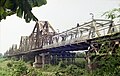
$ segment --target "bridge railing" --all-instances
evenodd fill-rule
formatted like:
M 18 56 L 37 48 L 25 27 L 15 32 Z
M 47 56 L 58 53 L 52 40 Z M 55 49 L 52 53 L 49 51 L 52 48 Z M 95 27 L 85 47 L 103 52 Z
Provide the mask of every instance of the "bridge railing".
M 52 37 L 53 41 L 53 43 L 56 43 L 69 40 L 77 38 L 80 38 L 81 40 L 84 39 L 90 39 L 101 36 L 107 35 L 108 33 L 107 32 L 109 28 L 110 30 L 110 26 L 112 22 L 113 21 L 107 20 L 94 20 L 89 22 L 88 22 L 81 25 L 76 25 L 78 26 L 73 28 L 58 34 Z M 101 21 L 101 23 L 99 22 Z
M 114 21 L 108 20 L 95 19 L 91 21 L 83 24 L 81 25 L 77 25 L 77 26 L 73 28 L 63 32 L 55 35 L 55 36 L 52 37 L 53 44 L 43 46 L 45 49 L 46 47 L 49 48 L 61 46 L 63 46 L 69 44 L 73 44 L 77 42 L 81 42 L 85 41 L 89 39 L 93 39 L 94 38 L 103 36 L 108 35 L 114 34 L 115 33 L 120 32 L 120 24 L 115 25 L 113 22 Z

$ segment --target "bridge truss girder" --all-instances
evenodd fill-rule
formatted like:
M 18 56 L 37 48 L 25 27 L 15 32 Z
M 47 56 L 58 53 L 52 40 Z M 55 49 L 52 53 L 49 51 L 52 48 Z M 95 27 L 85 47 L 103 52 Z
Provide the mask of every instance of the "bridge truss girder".
M 63 32 L 59 33 L 57 33 L 49 23 L 48 21 L 40 21 L 36 22 L 35 26 L 30 36 L 22 36 L 21 39 L 19 48 L 19 52 L 17 53 L 28 52 L 32 50 L 39 49 L 46 49 L 59 47 L 66 46 L 70 44 L 85 42 L 87 40 L 96 38 L 107 35 L 112 34 L 118 32 L 120 32 L 120 26 L 118 25 L 114 25 L 113 21 L 109 20 L 103 20 L 97 19 L 93 19 L 92 21 L 85 23 L 81 25 L 77 24 L 77 26 L 73 28 Z M 72 46 L 73 48 L 77 46 Z M 117 31 L 118 29 L 119 26 L 119 31 Z

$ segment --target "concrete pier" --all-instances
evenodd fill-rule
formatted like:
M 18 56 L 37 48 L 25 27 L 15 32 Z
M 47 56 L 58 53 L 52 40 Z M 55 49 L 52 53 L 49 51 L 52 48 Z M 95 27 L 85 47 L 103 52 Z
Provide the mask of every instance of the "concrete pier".
M 49 64 L 50 62 L 50 60 L 49 53 L 41 53 L 43 54 L 36 55 L 35 58 L 35 62 L 33 63 L 33 67 L 40 68 L 44 67 L 45 64 Z

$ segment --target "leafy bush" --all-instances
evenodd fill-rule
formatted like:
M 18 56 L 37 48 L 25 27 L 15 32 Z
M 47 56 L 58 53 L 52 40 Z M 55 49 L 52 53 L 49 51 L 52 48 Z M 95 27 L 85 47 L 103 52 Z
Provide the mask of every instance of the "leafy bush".
M 58 68 L 66 68 L 66 65 L 61 61 L 60 63 L 59 61 Z
M 15 76 L 26 75 L 27 73 L 28 68 L 27 67 L 23 61 L 17 61 L 13 62 L 13 67 L 11 68 L 12 74 L 12 76 Z
M 14 65 L 12 63 L 8 62 L 7 65 L 7 67 L 12 67 Z
M 42 76 L 42 72 L 41 74 L 40 70 L 33 68 L 32 68 L 28 69 L 28 71 L 27 76 Z
M 46 70 L 51 67 L 50 66 L 49 64 L 45 64 L 43 69 Z
M 68 76 L 79 76 L 83 74 L 80 70 L 81 69 L 77 69 L 79 68 L 75 65 L 70 65 L 66 68 L 66 72 Z
M 3 71 L 2 72 L 0 68 L 0 75 L 5 76 L 42 76 L 42 73 L 38 70 L 37 69 L 28 67 L 25 62 L 20 60 L 19 61 L 15 61 L 11 60 L 13 61 L 7 63 L 7 67 L 9 67 L 4 69 L 2 68 Z M 6 71 L 5 72 L 5 70 L 6 70 Z
M 92 72 L 91 76 L 119 76 L 120 74 L 120 47 L 116 47 L 114 48 L 115 52 L 113 54 L 109 55 L 109 54 L 101 56 L 96 56 L 96 59 L 95 57 L 94 62 L 96 62 L 97 61 L 100 67 L 99 67 L 95 70 Z M 108 46 L 108 44 L 106 45 L 101 49 L 99 50 L 102 51 L 106 51 L 108 54 L 108 51 L 107 50 L 111 48 L 105 46 Z M 98 59 L 99 57 L 99 61 Z M 105 47 L 107 48 L 104 48 Z

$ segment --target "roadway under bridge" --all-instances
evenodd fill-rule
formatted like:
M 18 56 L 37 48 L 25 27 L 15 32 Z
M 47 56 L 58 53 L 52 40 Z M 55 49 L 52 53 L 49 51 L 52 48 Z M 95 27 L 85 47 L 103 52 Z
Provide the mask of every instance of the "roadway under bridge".
M 40 21 L 36 22 L 35 26 L 32 32 L 29 36 L 21 36 L 20 45 L 18 50 L 15 44 L 15 46 L 13 45 L 11 49 L 5 53 L 6 56 L 11 57 L 15 56 L 16 57 L 23 57 L 23 59 L 26 55 L 30 60 L 30 58 L 34 58 L 34 61 L 33 66 L 36 67 L 41 67 L 45 65 L 43 64 L 55 64 L 62 60 L 62 61 L 70 63 L 74 63 L 75 59 L 75 55 L 74 51 L 85 51 L 86 53 L 86 58 L 88 62 L 89 63 L 90 63 L 89 54 L 91 52 L 95 52 L 95 54 L 99 54 L 99 50 L 102 45 L 103 44 L 98 41 L 108 41 L 113 42 L 110 44 L 114 44 L 113 46 L 119 45 L 120 47 L 120 24 L 114 24 L 114 22 L 110 20 L 98 19 L 94 19 L 90 21 L 80 25 L 79 22 L 75 27 L 68 30 L 64 31 L 60 33 L 55 31 L 48 21 Z M 113 48 L 114 50 L 114 47 Z

